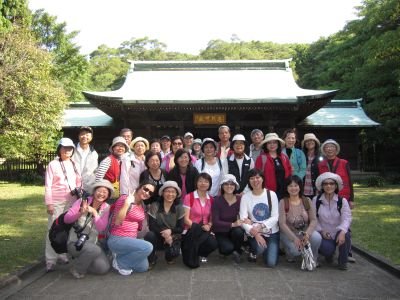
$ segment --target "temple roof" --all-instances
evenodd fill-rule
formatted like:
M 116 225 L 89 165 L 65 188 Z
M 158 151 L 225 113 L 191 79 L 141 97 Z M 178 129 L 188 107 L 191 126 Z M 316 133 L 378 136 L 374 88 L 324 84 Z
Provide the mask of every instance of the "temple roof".
M 324 91 L 302 89 L 296 83 L 289 65 L 290 59 L 285 60 L 223 61 L 142 61 L 132 62 L 123 86 L 119 90 L 104 92 L 83 92 L 87 99 L 94 104 L 97 99 L 122 100 L 125 104 L 132 103 L 140 103 L 144 104 L 165 103 L 177 104 L 184 103 L 214 103 L 218 104 L 237 103 L 296 103 L 305 98 L 324 98 L 336 92 L 332 90 Z
M 71 103 L 69 108 L 65 109 L 63 117 L 63 123 L 62 127 L 79 127 L 83 126 L 100 127 L 110 127 L 114 125 L 113 118 L 103 112 L 89 103 L 85 102 L 78 103 Z
M 299 126 L 304 127 L 353 127 L 363 127 L 361 128 L 370 127 L 376 127 L 380 125 L 380 124 L 374 121 L 367 116 L 365 112 L 361 106 L 362 99 L 356 99 L 354 100 L 333 100 L 322 108 L 317 111 L 298 124 Z

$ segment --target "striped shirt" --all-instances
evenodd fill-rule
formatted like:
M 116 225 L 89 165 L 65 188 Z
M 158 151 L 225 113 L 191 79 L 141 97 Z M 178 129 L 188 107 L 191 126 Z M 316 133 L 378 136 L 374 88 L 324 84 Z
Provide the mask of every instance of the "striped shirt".
M 128 195 L 123 195 L 115 202 L 115 206 L 111 224 L 111 228 L 110 233 L 115 236 L 119 236 L 136 238 L 137 236 L 139 225 L 145 218 L 145 214 L 144 209 L 142 205 L 138 205 L 132 204 L 126 215 L 124 219 L 120 225 L 115 225 L 115 220 L 118 213 L 123 206 Z

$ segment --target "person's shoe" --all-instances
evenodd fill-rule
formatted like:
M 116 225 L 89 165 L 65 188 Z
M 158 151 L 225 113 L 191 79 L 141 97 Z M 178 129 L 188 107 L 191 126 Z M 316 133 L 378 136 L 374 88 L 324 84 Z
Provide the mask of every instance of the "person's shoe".
M 126 276 L 131 275 L 132 271 L 131 269 L 121 269 L 118 265 L 116 258 L 117 257 L 114 257 L 112 263 L 112 267 L 120 273 L 118 274 L 124 275 L 122 276 Z
M 333 256 L 326 256 L 325 259 L 326 262 L 330 264 L 333 262 Z
M 51 262 L 47 262 L 46 265 L 46 270 L 47 274 L 49 272 L 51 272 L 55 270 L 55 263 Z
M 257 255 L 250 252 L 248 257 L 248 261 L 251 262 L 256 262 L 257 258 Z
M 233 251 L 232 255 L 233 257 L 234 262 L 238 264 L 241 262 L 241 256 L 237 251 Z
M 356 259 L 354 257 L 350 256 L 348 256 L 348 262 L 352 263 L 356 263 Z
M 70 270 L 70 272 L 73 276 L 74 277 L 77 279 L 80 279 L 85 277 L 85 274 L 82 274 L 76 271 L 76 269 L 72 267 Z
M 345 264 L 339 264 L 338 266 L 339 270 L 348 270 L 348 268 L 347 263 L 343 263 Z
M 58 256 L 58 263 L 62 264 L 64 265 L 69 263 L 69 260 L 66 254 L 62 254 Z
M 207 263 L 208 261 L 207 257 L 200 257 L 200 262 L 203 263 Z

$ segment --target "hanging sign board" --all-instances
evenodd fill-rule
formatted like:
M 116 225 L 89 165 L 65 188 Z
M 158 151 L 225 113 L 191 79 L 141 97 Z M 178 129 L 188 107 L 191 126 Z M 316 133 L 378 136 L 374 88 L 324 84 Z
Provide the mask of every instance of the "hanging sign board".
M 194 113 L 193 116 L 193 121 L 194 125 L 217 125 L 226 124 L 226 114 L 224 113 Z

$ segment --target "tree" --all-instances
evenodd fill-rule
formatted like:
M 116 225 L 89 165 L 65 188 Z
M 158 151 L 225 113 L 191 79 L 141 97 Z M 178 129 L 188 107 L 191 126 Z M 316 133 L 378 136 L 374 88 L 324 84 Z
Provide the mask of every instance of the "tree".
M 88 76 L 88 63 L 85 57 L 78 52 L 80 48 L 74 44 L 73 39 L 78 35 L 78 31 L 67 33 L 66 23 L 57 23 L 57 18 L 50 15 L 41 9 L 34 12 L 32 19 L 32 29 L 41 47 L 51 53 L 53 58 L 52 60 L 54 67 L 52 70 L 52 74 L 61 82 L 67 94 L 68 98 L 72 101 L 83 99 L 82 91 L 87 84 Z
M 2 0 L 0 3 L 0 31 L 6 30 L 10 29 L 13 25 L 24 26 L 28 25 L 30 22 L 30 12 L 28 8 L 27 1 L 25 0 Z
M 54 142 L 58 137 L 58 133 L 61 128 L 61 118 L 65 107 L 67 103 L 67 99 L 62 88 L 52 76 L 52 70 L 51 55 L 44 50 L 37 47 L 37 42 L 28 30 L 16 27 L 9 31 L 0 33 L 0 157 L 11 158 L 19 157 L 24 158 L 34 158 L 40 161 L 42 155 L 55 149 Z

